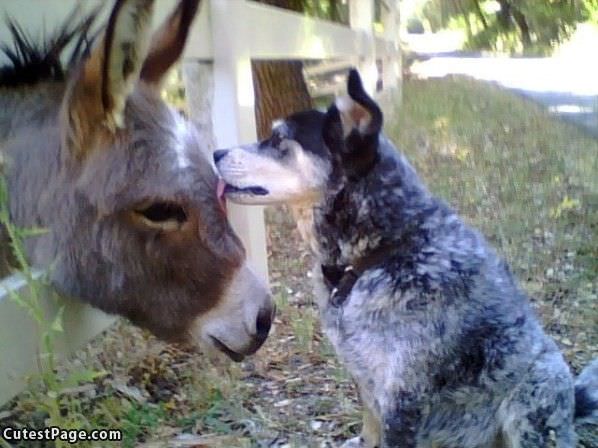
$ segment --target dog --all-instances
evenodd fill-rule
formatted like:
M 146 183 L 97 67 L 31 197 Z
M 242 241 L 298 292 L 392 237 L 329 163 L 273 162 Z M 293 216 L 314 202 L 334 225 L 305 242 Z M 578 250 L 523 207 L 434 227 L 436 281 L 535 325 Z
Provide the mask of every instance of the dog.
M 338 98 L 327 111 L 302 111 L 274 123 L 271 136 L 262 142 L 214 152 L 214 161 L 223 181 L 222 191 L 231 201 L 246 204 L 287 203 L 293 209 L 301 233 L 316 255 L 315 282 L 323 329 L 357 384 L 364 410 L 362 435 L 345 442 L 344 447 L 538 448 L 548 446 L 551 431 L 558 448 L 575 447 L 574 421 L 598 422 L 598 360 L 593 361 L 575 381 L 556 344 L 543 330 L 528 301 L 508 268 L 479 232 L 465 224 L 452 209 L 429 192 L 407 160 L 382 133 L 383 113 L 364 89 L 357 70 L 348 75 L 348 96 Z

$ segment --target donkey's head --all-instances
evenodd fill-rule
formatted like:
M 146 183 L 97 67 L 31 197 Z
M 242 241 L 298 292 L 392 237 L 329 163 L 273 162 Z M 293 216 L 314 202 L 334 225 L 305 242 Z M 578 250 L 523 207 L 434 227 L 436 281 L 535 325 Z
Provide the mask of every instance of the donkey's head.
M 217 180 L 210 163 L 202 153 L 202 139 L 191 124 L 160 99 L 160 84 L 167 70 L 180 58 L 199 0 L 182 0 L 174 12 L 154 35 L 150 35 L 153 0 L 117 0 L 104 35 L 69 81 L 61 112 L 61 184 L 56 194 L 67 202 L 55 205 L 61 210 L 57 228 L 53 229 L 59 256 L 53 271 L 55 283 L 66 293 L 83 299 L 108 312 L 121 314 L 165 340 L 200 343 L 221 350 L 236 361 L 256 351 L 268 336 L 274 308 L 266 288 L 247 267 L 243 246 L 231 228 L 217 196 Z

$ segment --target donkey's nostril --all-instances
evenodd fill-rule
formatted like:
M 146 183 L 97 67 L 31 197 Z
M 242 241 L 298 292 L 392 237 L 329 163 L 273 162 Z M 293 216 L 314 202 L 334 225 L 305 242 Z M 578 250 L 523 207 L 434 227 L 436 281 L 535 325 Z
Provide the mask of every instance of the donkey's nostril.
M 266 339 L 269 333 L 274 315 L 274 309 L 269 307 L 263 308 L 259 311 L 256 322 L 256 336 L 260 339 Z
M 213 156 L 214 162 L 217 163 L 228 153 L 228 150 L 221 150 L 223 149 L 214 151 Z

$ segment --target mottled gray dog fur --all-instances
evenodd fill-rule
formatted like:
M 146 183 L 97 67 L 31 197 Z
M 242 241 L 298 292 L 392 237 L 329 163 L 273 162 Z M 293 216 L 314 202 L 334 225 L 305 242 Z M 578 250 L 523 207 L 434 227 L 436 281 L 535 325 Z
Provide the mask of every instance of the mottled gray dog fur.
M 355 265 L 385 247 L 386 255 L 365 268 L 340 306 L 332 304 L 330 280 L 317 274 L 316 282 L 323 327 L 337 353 L 357 383 L 365 411 L 362 435 L 345 443 L 346 447 L 536 448 L 548 446 L 551 430 L 559 448 L 575 446 L 574 418 L 595 420 L 598 407 L 598 360 L 581 374 L 575 390 L 573 375 L 554 341 L 544 332 L 525 295 L 504 262 L 479 232 L 466 225 L 453 210 L 430 193 L 409 163 L 381 133 L 382 112 L 363 90 L 358 74 L 353 70 L 349 77 L 349 97 L 339 99 L 327 112 L 309 111 L 292 115 L 274 127 L 272 137 L 258 144 L 216 152 L 215 158 L 231 199 L 243 203 L 265 203 L 285 202 L 305 208 L 311 197 L 313 210 L 313 243 L 318 259 L 316 273 L 321 274 L 320 265 L 342 268 Z M 298 176 L 285 175 L 285 186 L 278 186 L 282 174 L 294 170 L 311 172 L 309 186 Z M 289 187 L 298 184 L 304 185 L 309 194 Z M 316 172 L 325 173 L 320 180 L 314 177 Z

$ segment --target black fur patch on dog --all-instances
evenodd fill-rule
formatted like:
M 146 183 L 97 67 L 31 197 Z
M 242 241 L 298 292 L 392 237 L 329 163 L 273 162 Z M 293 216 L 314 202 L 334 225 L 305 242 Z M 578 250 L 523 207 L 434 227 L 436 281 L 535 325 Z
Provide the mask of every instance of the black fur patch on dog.
M 322 158 L 329 158 L 329 152 L 325 144 L 323 137 L 323 127 L 325 119 L 325 113 L 317 110 L 309 110 L 290 115 L 285 121 L 286 129 L 285 134 L 287 137 L 296 141 L 307 151 L 312 153 Z
M 581 387 L 577 386 L 575 389 L 575 419 L 582 419 L 590 417 L 598 408 L 598 401 L 592 399 L 585 387 Z

